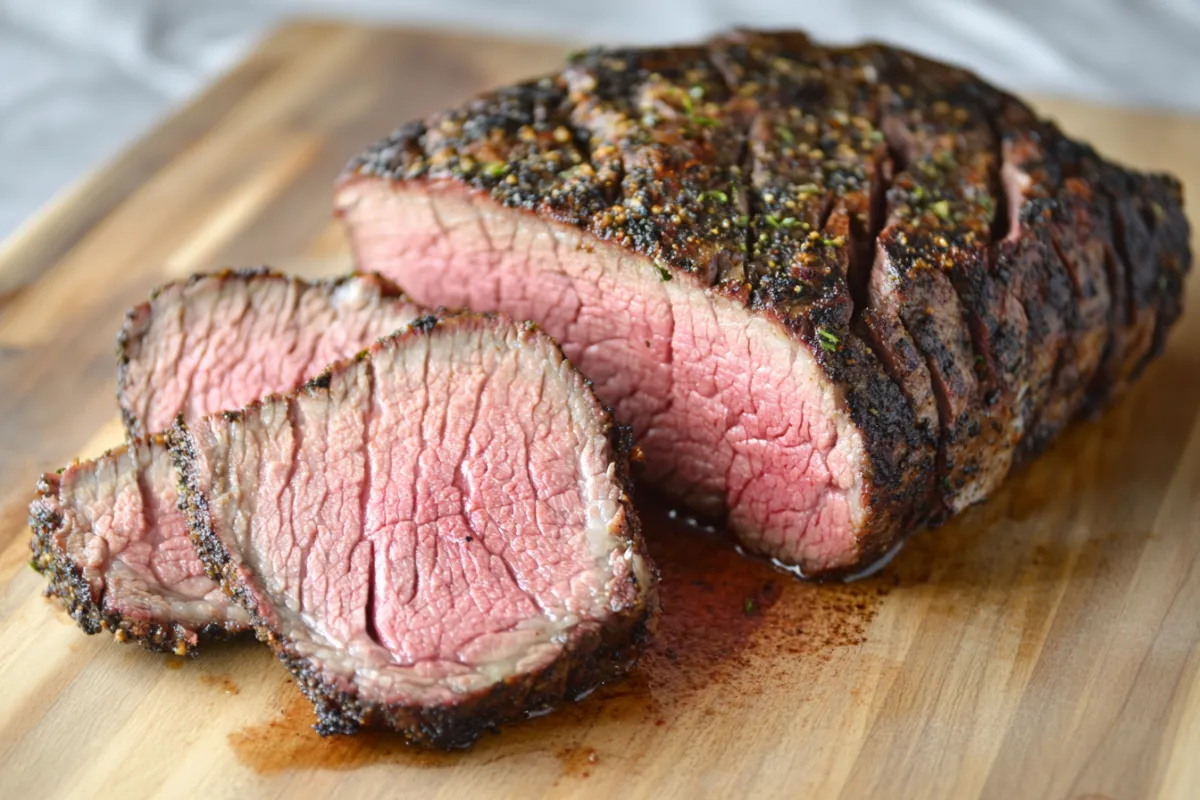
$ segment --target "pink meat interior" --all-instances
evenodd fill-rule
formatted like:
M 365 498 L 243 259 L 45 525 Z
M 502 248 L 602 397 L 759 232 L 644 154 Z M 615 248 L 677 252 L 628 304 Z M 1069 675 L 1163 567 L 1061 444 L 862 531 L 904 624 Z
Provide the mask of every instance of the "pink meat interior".
M 409 337 L 404 344 L 375 349 L 373 358 L 335 371 L 327 391 L 303 391 L 293 400 L 274 400 L 236 422 L 214 416 L 193 427 L 203 479 L 210 475 L 214 533 L 240 558 L 261 610 L 302 655 L 318 656 L 330 676 L 386 702 L 428 701 L 488 685 L 499 676 L 544 666 L 556 658 L 575 631 L 636 600 L 629 555 L 612 534 L 624 520 L 603 413 L 579 376 L 544 335 L 527 336 L 509 324 L 478 323 Z
M 138 309 L 133 324 L 138 331 L 137 348 L 123 379 L 122 398 L 144 433 L 166 431 L 179 413 L 192 420 L 225 409 L 238 408 L 261 397 L 264 393 L 289 391 L 333 361 L 353 354 L 379 337 L 387 335 L 423 313 L 422 309 L 403 299 L 382 296 L 375 278 L 351 278 L 333 288 L 269 275 L 248 278 L 206 277 L 193 284 L 175 284 L 165 288 L 151 304 Z
M 232 604 L 206 573 L 188 537 L 184 519 L 176 507 L 176 475 L 164 444 L 139 442 L 96 460 L 72 465 L 55 478 L 58 492 L 37 502 L 52 504 L 63 520 L 55 536 L 55 547 L 76 565 L 90 589 L 93 601 L 111 613 L 129 620 L 199 627 L 210 623 L 249 622 L 243 611 Z
M 767 318 L 749 313 L 739 302 L 696 285 L 688 276 L 668 273 L 647 261 L 572 228 L 500 206 L 455 184 L 394 186 L 383 181 L 357 180 L 343 186 L 337 202 L 351 229 L 355 250 L 362 266 L 401 282 L 416 301 L 501 311 L 517 319 L 534 319 L 561 343 L 568 357 L 592 380 L 601 399 L 612 406 L 618 420 L 631 425 L 646 454 L 646 478 L 703 513 L 727 516 L 730 525 L 748 546 L 786 561 L 830 568 L 851 562 L 858 552 L 853 533 L 861 516 L 862 444 L 836 392 L 820 372 L 810 353 Z

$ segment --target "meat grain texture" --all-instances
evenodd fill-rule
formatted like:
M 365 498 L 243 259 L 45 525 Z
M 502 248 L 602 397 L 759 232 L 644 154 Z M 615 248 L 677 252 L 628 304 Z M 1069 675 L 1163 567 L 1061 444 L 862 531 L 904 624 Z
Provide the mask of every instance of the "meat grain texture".
M 292 391 L 334 361 L 357 352 L 377 338 L 391 333 L 430 311 L 412 302 L 399 288 L 375 274 L 356 273 L 332 280 L 306 281 L 263 268 L 196 276 L 186 281 L 167 284 L 155 291 L 149 302 L 130 309 L 118 337 L 118 402 L 130 436 L 167 431 L 180 413 L 190 421 L 221 410 L 239 408 L 269 393 Z
M 485 94 L 460 107 L 405 125 L 353 161 L 340 181 L 336 202 L 361 265 L 401 281 L 417 301 L 498 311 L 540 322 L 633 432 L 646 452 L 645 478 L 700 512 L 726 520 L 745 546 L 817 576 L 853 573 L 881 558 L 907 534 L 988 497 L 1017 464 L 1041 451 L 1066 424 L 1120 394 L 1158 352 L 1178 315 L 1191 256 L 1179 182 L 1168 176 L 1123 170 L 970 73 L 879 44 L 829 49 L 799 34 L 738 32 L 689 48 L 592 50 L 573 56 L 561 72 Z
M 175 472 L 163 437 L 151 437 L 108 452 L 93 461 L 73 463 L 58 473 L 44 475 L 38 485 L 38 497 L 30 506 L 30 524 L 33 531 L 33 566 L 50 579 L 49 593 L 59 598 L 73 619 L 87 634 L 110 630 L 118 641 L 138 641 L 151 650 L 187 655 L 200 641 L 222 638 L 248 630 L 249 618 L 206 574 L 190 540 L 184 519 L 177 507 Z
M 119 641 L 136 641 L 153 650 L 193 655 L 199 642 L 248 631 L 250 618 L 207 575 L 190 542 L 182 515 L 176 508 L 176 475 L 163 437 L 145 433 L 165 430 L 180 413 L 189 420 L 226 408 L 236 408 L 268 392 L 291 390 L 336 358 L 352 353 L 426 312 L 377 275 L 357 275 L 313 284 L 262 269 L 202 276 L 164 286 L 148 302 L 130 311 L 120 335 L 119 400 L 132 442 L 93 461 L 75 462 L 56 473 L 42 476 L 30 513 L 34 567 L 49 577 L 49 594 L 57 596 L 84 631 L 110 630 Z
M 461 747 L 501 722 L 547 710 L 631 669 L 651 630 L 657 606 L 656 574 L 646 554 L 627 486 L 628 439 L 551 339 L 530 325 L 468 315 L 425 320 L 336 365 L 295 393 L 189 423 L 180 419 L 171 433 L 171 448 L 181 476 L 188 525 L 203 562 L 252 618 L 259 637 L 271 645 L 316 707 L 321 733 L 351 733 L 365 726 L 393 727 L 414 743 Z

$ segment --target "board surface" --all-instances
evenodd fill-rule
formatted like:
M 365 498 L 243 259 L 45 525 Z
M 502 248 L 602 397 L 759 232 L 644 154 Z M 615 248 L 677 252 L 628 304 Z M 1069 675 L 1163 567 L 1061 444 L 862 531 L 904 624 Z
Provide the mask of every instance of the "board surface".
M 43 580 L 29 569 L 25 507 L 38 473 L 119 442 L 112 342 L 123 312 L 163 281 L 222 266 L 267 263 L 308 276 L 342 272 L 351 264 L 339 228 L 330 221 L 331 180 L 350 155 L 394 126 L 492 85 L 537 73 L 558 63 L 564 48 L 320 24 L 284 27 L 232 73 L 109 166 L 67 194 L 0 248 L 0 723 L 0 797 L 325 797 L 336 788 L 350 796 L 682 797 L 721 796 L 1087 798 L 1198 797 L 1200 785 L 1200 278 L 1189 281 L 1188 308 L 1165 353 L 1127 397 L 1097 420 L 1075 426 L 1050 452 L 1015 476 L 997 496 L 937 532 L 916 535 L 885 574 L 850 586 L 809 586 L 735 555 L 718 535 L 688 529 L 647 498 L 638 498 L 663 575 L 666 610 L 659 640 L 634 678 L 539 720 L 512 726 L 458 755 L 414 752 L 385 736 L 321 740 L 308 729 L 313 714 L 268 651 L 251 640 L 209 649 L 193 661 L 165 658 L 81 632 L 40 593 Z M 1200 122 L 1046 101 L 1038 105 L 1103 152 L 1138 167 L 1168 169 L 1184 180 L 1195 208 L 1200 201 Z

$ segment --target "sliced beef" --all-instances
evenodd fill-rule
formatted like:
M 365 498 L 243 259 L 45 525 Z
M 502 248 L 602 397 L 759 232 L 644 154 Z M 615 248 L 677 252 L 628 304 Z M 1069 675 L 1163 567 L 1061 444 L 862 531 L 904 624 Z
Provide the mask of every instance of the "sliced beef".
M 879 45 L 826 49 L 795 33 L 736 33 L 698 47 L 590 51 L 577 56 L 559 73 L 482 96 L 460 107 L 405 126 L 352 162 L 339 184 L 336 203 L 362 265 L 402 281 L 417 301 L 500 311 L 544 324 L 646 450 L 646 478 L 700 511 L 724 516 L 747 546 L 813 573 L 858 570 L 909 531 L 986 498 L 1019 461 L 1040 450 L 1068 420 L 1120 390 L 1159 349 L 1178 308 L 1190 258 L 1178 184 L 1166 176 L 1131 174 L 1072 142 L 1017 101 L 970 74 Z
M 149 302 L 130 311 L 120 337 L 119 397 L 125 421 L 132 434 L 166 429 L 179 413 L 191 420 L 226 408 L 236 408 L 269 392 L 290 391 L 335 359 L 349 355 L 425 313 L 390 283 L 374 275 L 354 275 L 331 281 L 310 283 L 263 270 L 199 276 L 160 288 Z M 50 593 L 58 596 L 86 633 L 113 630 L 119 640 L 137 640 L 152 649 L 191 653 L 200 640 L 245 630 L 249 619 L 205 576 L 176 508 L 175 476 L 163 442 L 151 436 L 93 461 L 71 464 L 59 474 L 44 476 L 30 510 L 35 568 L 50 577 Z
M 356 359 L 340 362 L 290 396 L 271 396 L 243 410 L 176 424 L 170 442 L 181 476 L 189 528 L 206 565 L 249 612 L 260 638 L 272 646 L 316 707 L 321 733 L 353 732 L 364 726 L 388 726 L 415 742 L 451 747 L 465 745 L 496 723 L 549 709 L 629 670 L 647 636 L 656 607 L 655 573 L 645 552 L 625 481 L 629 441 L 552 340 L 531 325 L 464 315 L 423 322 L 379 342 Z
M 1022 427 L 1016 408 L 1022 372 L 1027 365 L 1028 321 L 1007 274 L 992 263 L 990 245 L 1002 233 L 1005 210 L 999 178 L 1001 157 L 989 117 L 988 97 L 978 98 L 980 86 L 971 74 L 893 50 L 875 49 L 871 58 L 883 80 L 881 119 L 895 176 L 886 201 L 886 223 L 878 238 L 878 255 L 871 279 L 870 306 L 899 318 L 927 359 L 940 409 L 939 490 L 947 512 L 953 513 L 990 495 L 1009 473 Z
M 291 391 L 333 361 L 346 356 L 426 313 L 392 284 L 373 274 L 353 274 L 339 279 L 310 282 L 262 269 L 197 276 L 185 282 L 170 283 L 156 291 L 150 301 L 129 311 L 118 339 L 119 359 L 118 398 L 126 426 L 132 436 L 168 430 L 178 413 L 192 420 L 226 408 L 238 408 L 270 392 Z
M 1070 177 L 1063 163 L 1050 155 L 1060 134 L 1050 125 L 1036 120 L 1019 104 L 1006 102 L 993 117 L 1003 153 L 1000 182 L 1007 199 L 1007 233 L 993 250 L 998 272 L 1019 275 L 1026 290 L 1040 285 L 1037 279 L 1030 280 L 1031 269 L 1011 269 L 1023 261 L 1017 255 L 1023 240 L 1036 241 L 1035 252 L 1023 262 L 1041 270 L 1041 285 L 1052 302 L 1045 304 L 1037 293 L 1024 292 L 1026 298 L 1022 308 L 1030 325 L 1027 364 L 1040 366 L 1044 376 L 1047 357 L 1054 355 L 1049 378 L 1041 383 L 1041 392 L 1027 392 L 1021 397 L 1042 398 L 1035 414 L 1022 420 L 1028 429 L 1021 443 L 1025 455 L 1043 448 L 1081 409 L 1110 337 L 1111 292 L 1104 262 L 1105 247 L 1097 234 L 1103 217 L 1095 206 L 1093 188 L 1086 182 Z M 1054 324 L 1057 334 L 1049 348 L 1038 333 L 1046 328 L 1039 314 L 1046 305 L 1058 311 Z M 1036 238 L 1025 234 L 1032 218 Z
M 49 593 L 60 598 L 75 621 L 89 634 L 110 630 L 119 641 L 138 641 L 152 650 L 187 655 L 201 638 L 221 638 L 248 629 L 249 619 L 206 574 L 189 539 L 185 521 L 177 506 L 175 473 L 164 438 L 137 439 L 92 461 L 73 463 L 58 473 L 45 475 L 38 483 L 38 497 L 30 506 L 30 525 L 33 531 L 34 566 L 50 578 Z
M 1089 390 L 1088 404 L 1093 410 L 1121 391 L 1138 376 L 1149 360 L 1161 352 L 1166 333 L 1181 311 L 1184 277 L 1191 268 L 1188 225 L 1182 209 L 1182 192 L 1179 183 L 1169 176 L 1130 173 L 1106 162 L 1089 147 L 1060 137 L 1053 144 L 1066 178 L 1087 187 L 1086 204 L 1090 216 L 1089 241 L 1103 252 L 1110 292 L 1110 336 L 1096 376 Z

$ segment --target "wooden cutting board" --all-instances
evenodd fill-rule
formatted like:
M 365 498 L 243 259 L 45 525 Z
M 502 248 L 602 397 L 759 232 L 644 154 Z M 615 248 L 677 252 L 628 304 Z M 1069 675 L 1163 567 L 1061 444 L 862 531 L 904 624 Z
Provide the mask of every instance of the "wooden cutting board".
M 666 609 L 659 641 L 635 677 L 545 718 L 509 727 L 465 754 L 414 753 L 385 735 L 322 741 L 308 729 L 312 713 L 269 653 L 253 641 L 212 648 L 186 663 L 83 634 L 39 592 L 43 582 L 27 566 L 26 504 L 38 473 L 118 442 L 112 339 L 125 310 L 163 281 L 222 266 L 267 262 L 308 276 L 344 271 L 350 263 L 340 230 L 330 222 L 330 182 L 349 155 L 399 122 L 557 63 L 562 47 L 302 23 L 280 30 L 242 65 L 104 170 L 64 196 L 4 245 L 0 265 L 0 797 L 325 796 L 336 788 L 351 796 L 719 796 L 1087 798 L 1198 797 L 1200 789 L 1200 280 L 1191 280 L 1188 313 L 1163 357 L 1124 400 L 1098 420 L 1078 426 L 990 501 L 935 533 L 917 535 L 884 575 L 850 586 L 808 586 L 734 554 L 719 536 L 684 529 L 646 498 L 639 499 L 663 574 Z M 1043 108 L 1105 152 L 1137 166 L 1170 169 L 1200 196 L 1200 121 L 1046 101 Z

